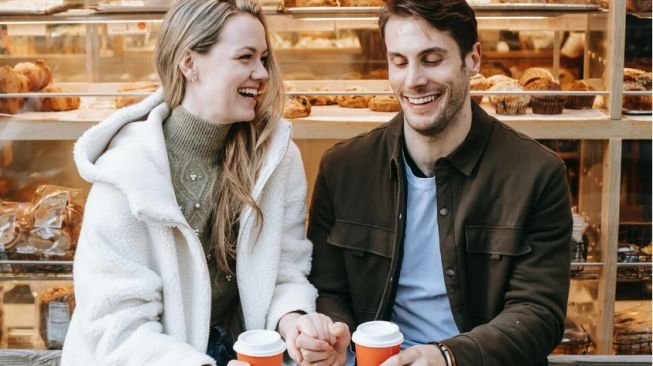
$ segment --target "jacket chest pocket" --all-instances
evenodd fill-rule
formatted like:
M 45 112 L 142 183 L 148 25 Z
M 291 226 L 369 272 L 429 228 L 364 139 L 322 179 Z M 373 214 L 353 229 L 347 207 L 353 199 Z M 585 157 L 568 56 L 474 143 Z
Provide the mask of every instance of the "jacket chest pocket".
M 533 250 L 525 239 L 523 229 L 517 228 L 466 226 L 465 230 L 466 260 L 466 288 L 468 296 L 468 305 L 470 317 L 473 322 L 484 322 L 498 314 L 504 307 L 503 299 L 508 288 L 514 262 L 520 257 L 526 255 Z
M 352 300 L 353 309 L 357 318 L 376 311 L 381 300 L 382 292 L 388 277 L 393 250 L 394 236 L 394 231 L 374 226 L 336 220 L 327 239 L 328 243 L 341 249 L 343 254 Z

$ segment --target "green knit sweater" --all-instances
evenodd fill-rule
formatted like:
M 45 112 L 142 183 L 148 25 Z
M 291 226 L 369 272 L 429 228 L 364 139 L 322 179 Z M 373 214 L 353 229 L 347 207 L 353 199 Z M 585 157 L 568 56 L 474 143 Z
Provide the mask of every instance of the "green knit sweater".
M 176 107 L 164 122 L 163 129 L 171 170 L 172 181 L 176 198 L 184 216 L 201 241 L 208 264 L 212 290 L 211 325 L 222 324 L 227 316 L 233 313 L 238 301 L 238 294 L 235 276 L 226 275 L 219 267 L 214 257 L 211 236 L 213 221 L 213 211 L 215 206 L 214 187 L 217 178 L 221 172 L 221 168 L 217 161 L 224 145 L 229 125 L 211 124 L 190 113 L 180 105 Z M 234 263 L 231 269 L 235 270 Z

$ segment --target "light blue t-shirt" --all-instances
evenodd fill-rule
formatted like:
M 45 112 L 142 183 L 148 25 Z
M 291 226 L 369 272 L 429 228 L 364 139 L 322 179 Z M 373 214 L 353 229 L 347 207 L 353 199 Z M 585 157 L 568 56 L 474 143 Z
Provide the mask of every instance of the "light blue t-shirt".
M 395 302 L 392 314 L 392 321 L 398 324 L 405 338 L 402 349 L 415 345 L 437 341 L 457 335 L 459 331 L 454 321 L 445 287 L 440 250 L 439 233 L 437 217 L 436 177 L 422 178 L 415 176 L 404 157 L 404 163 L 407 180 L 407 202 L 405 235 L 403 247 L 403 258 Z

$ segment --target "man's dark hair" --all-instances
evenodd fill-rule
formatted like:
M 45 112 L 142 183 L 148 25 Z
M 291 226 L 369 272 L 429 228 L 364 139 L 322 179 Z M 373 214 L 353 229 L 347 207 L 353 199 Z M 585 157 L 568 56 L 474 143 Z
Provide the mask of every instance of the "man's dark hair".
M 394 16 L 405 17 L 417 17 L 423 19 L 436 29 L 449 33 L 451 37 L 455 40 L 460 50 L 462 60 L 464 61 L 466 55 L 472 50 L 473 46 L 478 40 L 477 23 L 474 11 L 465 0 L 388 0 L 379 17 L 379 28 L 381 33 L 381 37 L 385 39 L 385 27 L 390 18 Z

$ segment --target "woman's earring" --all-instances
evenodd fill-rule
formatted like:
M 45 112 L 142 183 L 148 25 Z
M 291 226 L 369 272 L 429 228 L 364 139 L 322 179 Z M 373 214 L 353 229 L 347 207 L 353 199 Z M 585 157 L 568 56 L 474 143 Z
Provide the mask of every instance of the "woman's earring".
M 192 83 L 197 82 L 197 75 L 194 71 L 191 76 L 190 81 Z

